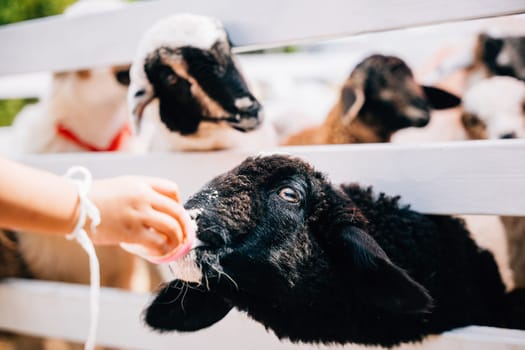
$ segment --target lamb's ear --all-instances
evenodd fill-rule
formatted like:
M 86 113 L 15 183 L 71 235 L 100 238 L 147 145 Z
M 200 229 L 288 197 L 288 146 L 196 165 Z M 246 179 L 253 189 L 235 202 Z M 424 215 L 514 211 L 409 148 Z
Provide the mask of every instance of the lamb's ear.
M 162 289 L 151 304 L 145 311 L 145 322 L 152 328 L 162 331 L 169 331 L 173 330 L 182 331 L 195 331 L 210 326 L 219 321 L 231 310 L 232 306 L 225 302 L 223 298 L 216 294 L 206 290 L 197 285 L 184 286 L 180 281 L 173 281 Z
M 430 104 L 431 108 L 438 110 L 451 108 L 459 106 L 461 103 L 461 98 L 451 93 L 436 87 L 428 86 L 422 86 L 426 97 Z
M 341 102 L 343 113 L 343 123 L 348 124 L 356 117 L 363 106 L 365 101 L 364 93 L 361 88 L 358 88 L 351 85 L 346 85 L 342 87 L 341 96 Z
M 487 65 L 491 66 L 495 64 L 500 53 L 504 43 L 503 40 L 504 39 L 492 37 L 486 33 L 482 33 L 478 35 L 476 51 L 477 58 Z
M 486 139 L 488 138 L 486 125 L 476 114 L 468 112 L 464 110 L 461 116 L 461 121 L 464 128 L 469 138 L 475 140 L 482 139 Z
M 338 237 L 339 242 L 334 242 L 333 249 L 335 249 L 336 258 L 343 264 L 342 269 L 349 272 L 357 293 L 356 297 L 362 297 L 364 303 L 370 303 L 375 306 L 396 313 L 413 313 L 428 312 L 432 306 L 432 299 L 425 288 L 410 277 L 404 270 L 392 263 L 386 254 L 372 237 L 362 230 L 352 225 L 344 228 Z

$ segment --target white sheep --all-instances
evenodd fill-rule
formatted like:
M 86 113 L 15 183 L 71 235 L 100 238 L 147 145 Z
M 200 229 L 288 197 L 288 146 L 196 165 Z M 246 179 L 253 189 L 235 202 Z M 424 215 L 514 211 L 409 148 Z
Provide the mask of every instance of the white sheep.
M 126 103 L 126 95 L 128 67 L 124 66 L 56 73 L 53 75 L 49 91 L 43 99 L 35 105 L 30 105 L 23 109 L 15 119 L 13 126 L 13 146 L 11 151 L 15 153 L 45 153 L 95 151 L 109 151 L 126 150 L 130 148 L 131 125 L 129 124 Z
M 54 73 L 46 96 L 37 104 L 26 107 L 15 119 L 13 127 L 13 143 L 10 151 L 14 153 L 53 153 L 99 151 L 119 151 L 128 150 L 131 146 L 129 115 L 127 111 L 126 95 L 129 82 L 129 66 L 106 67 Z M 21 233 L 18 236 L 18 248 L 33 277 L 42 279 L 83 283 L 89 283 L 89 270 L 87 257 L 79 245 L 63 238 Z M 134 257 L 120 248 L 110 247 L 97 247 L 101 265 L 101 284 L 108 286 L 128 288 L 131 283 L 131 276 L 134 266 Z M 66 16 L 79 16 L 89 13 L 113 10 L 123 6 L 123 1 L 82 1 L 67 9 Z

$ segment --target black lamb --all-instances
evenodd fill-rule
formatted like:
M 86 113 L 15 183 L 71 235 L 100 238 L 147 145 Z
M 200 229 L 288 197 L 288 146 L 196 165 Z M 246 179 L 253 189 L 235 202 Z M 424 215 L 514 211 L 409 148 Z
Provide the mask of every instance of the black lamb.
M 197 235 L 202 244 L 188 256 L 201 276 L 200 282 L 173 281 L 163 288 L 145 312 L 146 323 L 158 330 L 194 331 L 211 325 L 223 318 L 234 307 L 245 312 L 281 337 L 297 342 L 332 343 L 355 343 L 391 346 L 466 325 L 480 325 L 525 328 L 523 318 L 517 319 L 511 304 L 525 305 L 521 290 L 507 295 L 492 254 L 475 244 L 461 220 L 447 216 L 422 215 L 399 203 L 399 197 L 390 197 L 384 194 L 375 195 L 372 190 L 355 184 L 336 187 L 304 161 L 284 155 L 249 158 L 232 170 L 214 179 L 186 203 L 186 208 L 191 211 L 198 226 Z M 188 283 L 187 291 L 181 294 L 180 283 Z

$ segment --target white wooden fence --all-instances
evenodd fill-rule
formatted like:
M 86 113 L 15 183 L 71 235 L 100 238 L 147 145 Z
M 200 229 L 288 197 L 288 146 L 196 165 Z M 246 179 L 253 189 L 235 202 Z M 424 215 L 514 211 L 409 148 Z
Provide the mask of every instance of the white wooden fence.
M 61 17 L 31 21 L 0 28 L 0 75 L 59 70 L 129 62 L 140 34 L 157 19 L 171 12 L 188 12 L 210 14 L 222 19 L 239 51 L 288 43 L 444 22 L 525 12 L 525 0 L 439 0 L 434 1 L 402 0 L 324 0 L 322 4 L 297 0 L 282 1 L 274 0 L 251 2 L 243 0 L 175 2 L 167 0 L 134 4 L 114 12 L 87 16 L 73 20 Z M 369 145 L 303 147 L 282 148 L 277 150 L 304 157 L 330 176 L 335 182 L 354 181 L 372 185 L 389 193 L 398 193 L 416 209 L 428 213 L 463 214 L 500 214 L 525 215 L 525 140 L 444 143 L 419 146 Z M 150 296 L 103 288 L 98 339 L 101 345 L 133 349 L 211 348 L 218 349 L 275 349 L 318 348 L 318 346 L 296 345 L 279 341 L 258 324 L 235 312 L 213 327 L 193 334 L 158 335 L 151 332 L 141 322 L 140 315 Z M 83 342 L 87 333 L 88 319 L 88 287 L 40 281 L 9 280 L 0 283 L 0 329 Z M 230 168 L 253 152 L 245 151 L 228 152 L 133 155 L 119 154 L 89 154 L 24 156 L 19 160 L 60 174 L 72 164 L 86 165 L 98 177 L 126 174 L 139 174 L 161 176 L 177 180 L 185 198 L 215 175 Z M 525 348 L 525 332 L 482 327 L 469 327 L 450 332 L 425 342 L 426 349 L 512 349 Z

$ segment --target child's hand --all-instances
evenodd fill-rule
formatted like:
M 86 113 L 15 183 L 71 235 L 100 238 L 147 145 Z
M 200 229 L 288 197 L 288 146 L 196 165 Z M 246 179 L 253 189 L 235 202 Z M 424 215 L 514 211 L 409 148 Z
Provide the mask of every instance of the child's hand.
M 187 238 L 187 233 L 191 228 L 187 227 L 183 218 L 186 214 L 183 207 L 179 202 L 178 188 L 175 183 L 164 179 L 148 177 L 128 176 L 94 181 L 89 194 L 90 198 L 100 211 L 101 217 L 101 222 L 94 234 L 90 232 L 90 236 L 95 244 L 110 244 L 129 243 L 142 245 L 150 250 L 151 254 L 159 256 L 172 251 Z M 89 222 L 85 227 L 89 232 Z

